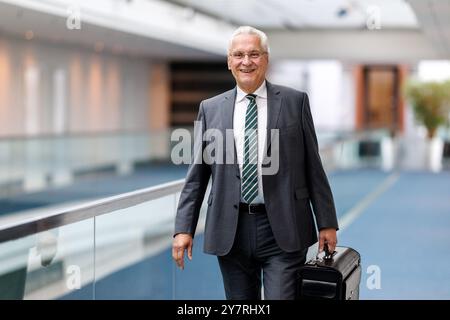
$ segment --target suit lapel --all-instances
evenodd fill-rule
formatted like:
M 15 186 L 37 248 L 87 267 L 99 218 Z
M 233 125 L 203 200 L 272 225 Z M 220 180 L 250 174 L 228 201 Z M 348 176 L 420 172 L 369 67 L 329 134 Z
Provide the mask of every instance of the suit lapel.
M 225 140 L 227 137 L 226 132 L 227 128 L 233 130 L 234 124 L 233 126 L 234 113 L 235 103 L 237 91 L 235 87 L 234 89 L 229 91 L 222 101 L 220 106 L 222 114 L 222 125 L 224 130 L 223 132 L 225 135 Z M 233 143 L 232 142 L 233 148 L 233 153 L 234 157 L 233 164 L 235 165 L 236 175 L 240 175 L 239 166 L 238 167 L 237 156 L 236 146 L 235 144 L 234 135 L 232 135 Z M 225 141 L 225 147 L 232 145 Z
M 232 91 L 231 89 L 227 95 L 226 94 L 222 102 L 220 107 L 222 114 L 222 124 L 224 129 L 233 129 L 233 119 L 235 103 L 237 89 L 235 87 Z
M 271 129 L 276 129 L 281 109 L 281 103 L 282 99 L 280 93 L 280 91 L 273 87 L 273 85 L 266 80 L 267 92 L 268 101 L 267 104 L 267 123 L 266 142 L 266 146 L 267 146 L 265 150 L 269 150 L 271 143 Z

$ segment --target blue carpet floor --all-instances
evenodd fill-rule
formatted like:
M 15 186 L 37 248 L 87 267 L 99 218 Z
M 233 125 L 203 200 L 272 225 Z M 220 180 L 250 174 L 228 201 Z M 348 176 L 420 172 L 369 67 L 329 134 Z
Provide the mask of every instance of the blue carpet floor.
M 361 299 L 450 299 L 450 172 L 435 174 L 423 172 L 401 172 L 397 181 L 370 204 L 352 224 L 338 233 L 339 244 L 351 246 L 360 252 L 362 259 Z M 109 275 L 96 283 L 96 299 L 223 299 L 224 295 L 221 277 L 216 258 L 202 253 L 203 236 L 199 235 L 195 238 L 194 261 L 187 261 L 185 271 L 176 269 L 172 260 L 170 248 L 157 255 Z M 330 173 L 330 182 L 340 218 L 380 185 L 390 175 L 376 170 L 355 170 Z M 141 174 L 119 180 L 109 181 L 109 185 L 100 193 L 119 193 L 131 188 L 137 189 L 139 183 L 146 186 L 150 185 L 148 178 L 155 173 Z M 65 299 L 92 299 L 94 289 L 90 285 L 62 297 Z M 78 190 L 87 194 L 94 190 L 99 190 L 99 186 L 88 189 L 79 186 Z M 184 177 L 185 168 L 170 176 L 177 179 Z M 28 199 L 40 203 L 40 198 L 31 194 Z M 62 199 L 65 191 L 57 191 Z M 157 174 L 166 175 L 163 169 Z
M 395 184 L 368 207 L 357 220 L 339 235 L 340 242 L 351 244 L 356 247 L 361 254 L 363 265 L 363 273 L 361 283 L 361 299 L 450 299 L 450 173 L 445 172 L 440 174 L 424 173 L 402 173 Z M 375 285 L 373 270 L 378 268 L 381 272 L 380 288 L 369 289 Z

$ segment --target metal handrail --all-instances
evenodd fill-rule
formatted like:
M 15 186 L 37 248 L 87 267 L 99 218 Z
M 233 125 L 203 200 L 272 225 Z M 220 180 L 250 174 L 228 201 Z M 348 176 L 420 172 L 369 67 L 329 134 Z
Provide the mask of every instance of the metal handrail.
M 55 140 L 68 139 L 91 138 L 100 138 L 122 136 L 129 136 L 140 135 L 151 136 L 152 134 L 156 134 L 166 132 L 170 132 L 170 130 L 164 129 L 160 130 L 154 130 L 150 131 L 140 130 L 133 131 L 121 130 L 114 130 L 98 132 L 79 132 L 49 133 L 45 133 L 37 135 L 14 134 L 10 135 L 4 135 L 0 136 L 0 142 L 17 141 L 27 141 L 49 140 L 53 139 Z
M 84 220 L 136 205 L 181 191 L 184 184 L 185 179 L 181 179 L 175 181 L 118 195 L 100 199 L 101 200 L 92 201 L 70 208 L 66 208 L 61 211 L 43 216 L 17 221 L 8 225 L 0 226 L 0 243 L 13 240 L 48 230 Z

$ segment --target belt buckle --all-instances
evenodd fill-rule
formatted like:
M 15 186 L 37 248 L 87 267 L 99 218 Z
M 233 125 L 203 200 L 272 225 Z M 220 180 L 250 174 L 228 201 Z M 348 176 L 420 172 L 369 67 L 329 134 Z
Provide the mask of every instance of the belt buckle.
M 248 205 L 248 214 L 252 215 L 255 214 L 257 213 L 255 212 L 251 212 L 251 208 L 252 204 L 249 204 Z M 256 204 L 254 204 L 252 205 L 256 206 Z

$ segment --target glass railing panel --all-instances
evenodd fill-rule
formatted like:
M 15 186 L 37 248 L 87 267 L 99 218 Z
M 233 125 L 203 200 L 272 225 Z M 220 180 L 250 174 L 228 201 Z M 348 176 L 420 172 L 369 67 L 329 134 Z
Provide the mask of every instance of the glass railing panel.
M 372 130 L 374 131 L 361 132 L 357 133 L 353 132 L 328 132 L 319 136 L 320 152 L 324 165 L 327 171 L 352 169 L 363 168 L 372 168 L 381 169 L 387 171 L 393 169 L 397 157 L 395 141 L 389 134 L 388 130 Z
M 0 244 L 0 299 L 93 299 L 92 282 L 94 278 L 94 218 L 66 225 Z
M 174 281 L 173 299 L 178 300 L 208 300 L 212 299 L 216 300 L 225 299 L 222 279 L 218 263 L 216 256 L 203 253 L 204 235 L 204 229 L 206 221 L 207 201 L 209 193 L 209 188 L 208 188 L 200 211 L 200 215 L 194 239 L 193 254 L 193 258 L 191 262 L 185 255 L 185 266 L 184 270 L 179 269 L 173 261 L 172 265 Z
M 176 199 L 174 194 L 96 217 L 95 229 L 96 239 L 96 264 L 95 299 L 171 299 L 173 295 L 173 285 L 171 248 Z
M 7 197 L 18 193 L 39 191 L 51 187 L 58 187 L 72 184 L 75 178 L 81 175 L 105 171 L 109 173 L 128 174 L 132 172 L 136 164 L 156 160 L 167 160 L 170 155 L 170 130 L 165 130 L 152 132 L 133 132 L 99 133 L 59 136 L 50 135 L 33 137 L 25 136 L 5 138 L 0 139 L 0 197 Z

